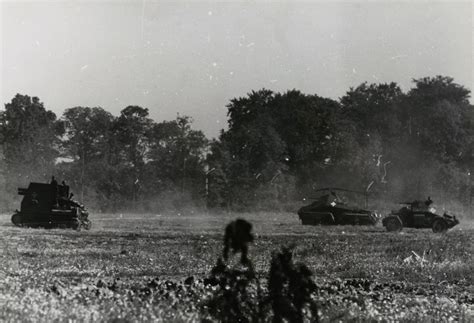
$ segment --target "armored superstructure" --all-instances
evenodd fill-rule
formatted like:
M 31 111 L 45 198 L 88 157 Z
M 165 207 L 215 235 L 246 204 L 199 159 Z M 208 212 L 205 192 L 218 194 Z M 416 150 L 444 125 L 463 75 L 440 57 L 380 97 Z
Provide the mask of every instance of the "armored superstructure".
M 18 188 L 18 194 L 23 196 L 20 210 L 16 210 L 12 217 L 12 223 L 17 226 L 54 228 L 52 227 L 69 228 L 79 230 L 83 228 L 87 230 L 91 228 L 91 223 L 88 218 L 89 214 L 83 205 L 72 199 L 73 194 L 69 192 L 69 186 L 64 184 L 59 185 L 55 182 L 50 184 L 46 183 L 37 183 L 31 182 L 27 188 Z

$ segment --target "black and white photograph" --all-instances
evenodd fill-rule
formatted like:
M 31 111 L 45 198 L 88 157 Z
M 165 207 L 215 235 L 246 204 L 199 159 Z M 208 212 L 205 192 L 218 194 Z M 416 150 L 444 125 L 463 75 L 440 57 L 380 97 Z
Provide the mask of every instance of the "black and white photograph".
M 379 0 L 248 0 L 0 0 L 0 322 L 186 322 L 215 323 L 444 322 L 474 323 L 474 38 L 474 1 Z

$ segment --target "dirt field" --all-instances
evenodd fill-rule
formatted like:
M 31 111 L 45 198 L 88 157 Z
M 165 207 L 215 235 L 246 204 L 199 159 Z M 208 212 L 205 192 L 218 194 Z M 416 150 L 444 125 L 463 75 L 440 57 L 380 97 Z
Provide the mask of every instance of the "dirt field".
M 89 231 L 27 229 L 12 227 L 9 215 L 0 215 L 0 321 L 121 321 L 167 321 L 180 322 L 199 321 L 202 317 L 202 302 L 213 290 L 203 282 L 222 251 L 222 233 L 226 223 L 237 217 L 242 217 L 253 223 L 257 238 L 250 251 L 250 255 L 259 275 L 265 279 L 272 253 L 284 245 L 296 244 L 295 259 L 307 264 L 313 272 L 318 288 L 317 296 L 321 321 L 364 321 L 383 320 L 409 322 L 455 321 L 474 322 L 474 223 L 463 223 L 443 235 L 435 235 L 429 230 L 406 229 L 400 233 L 386 233 L 382 227 L 354 227 L 350 226 L 326 227 L 300 226 L 296 214 L 190 214 L 168 215 L 92 214 L 93 229 Z

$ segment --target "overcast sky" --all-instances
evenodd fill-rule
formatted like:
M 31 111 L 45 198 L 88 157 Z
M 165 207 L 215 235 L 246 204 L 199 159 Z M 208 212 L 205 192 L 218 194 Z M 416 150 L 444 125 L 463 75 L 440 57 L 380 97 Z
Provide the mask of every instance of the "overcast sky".
M 226 127 L 226 105 L 230 99 L 264 87 L 278 92 L 296 88 L 305 93 L 338 99 L 351 87 L 366 81 L 372 83 L 397 82 L 405 91 L 411 87 L 411 79 L 427 76 L 446 75 L 454 77 L 455 81 L 469 88 L 473 89 L 473 8 L 471 2 L 387 2 L 379 3 L 366 1 L 356 2 L 228 2 L 85 1 L 1 2 L 1 100 L 5 104 L 17 93 L 40 97 L 47 107 L 60 116 L 65 109 L 76 106 L 100 106 L 116 115 L 129 104 L 149 108 L 151 117 L 157 121 L 174 119 L 177 113 L 193 116 L 194 128 L 203 130 L 209 137 L 216 137 L 220 129 Z

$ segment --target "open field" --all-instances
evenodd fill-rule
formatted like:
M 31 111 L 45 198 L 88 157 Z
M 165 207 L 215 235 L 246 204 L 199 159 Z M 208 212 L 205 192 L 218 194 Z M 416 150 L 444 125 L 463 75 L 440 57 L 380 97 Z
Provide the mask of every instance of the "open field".
M 0 321 L 111 321 L 119 319 L 126 321 L 170 321 L 177 322 L 200 321 L 202 302 L 213 290 L 203 282 L 222 251 L 222 233 L 226 223 L 240 216 L 253 223 L 257 237 L 249 252 L 257 272 L 264 279 L 267 273 L 272 252 L 287 244 L 296 244 L 295 259 L 307 264 L 313 272 L 318 288 L 317 298 L 322 321 L 359 321 L 386 320 L 410 322 L 453 321 L 474 322 L 474 223 L 463 223 L 443 235 L 435 235 L 429 230 L 406 229 L 401 233 L 386 233 L 382 227 L 354 227 L 350 226 L 328 227 L 300 226 L 296 215 L 287 213 L 225 214 L 190 214 L 182 215 L 150 215 L 112 214 L 92 215 L 93 229 L 89 231 L 27 229 L 12 227 L 9 215 L 0 215 Z

